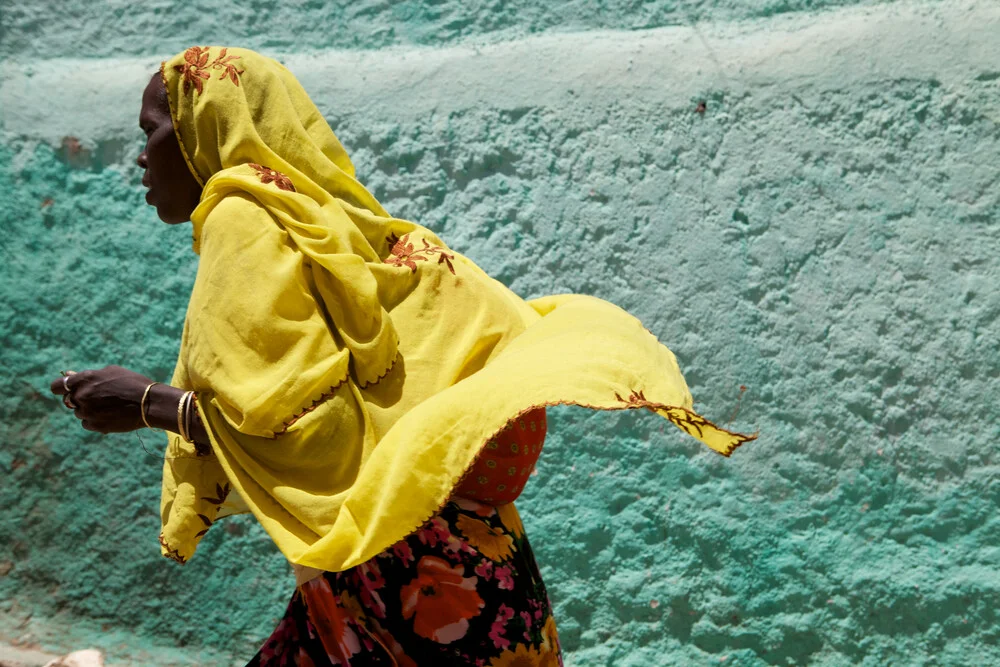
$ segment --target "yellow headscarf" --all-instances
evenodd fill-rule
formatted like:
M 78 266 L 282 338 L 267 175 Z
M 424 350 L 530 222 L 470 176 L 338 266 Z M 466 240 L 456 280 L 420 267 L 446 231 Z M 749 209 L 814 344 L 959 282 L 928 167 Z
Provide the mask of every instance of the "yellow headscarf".
M 573 404 L 607 410 L 648 408 L 724 455 L 752 437 L 721 430 L 691 411 L 691 397 L 672 353 L 625 311 L 593 297 L 565 295 L 525 302 L 420 225 L 391 217 L 356 179 L 348 155 L 297 80 L 279 63 L 242 48 L 194 47 L 162 64 L 176 134 L 192 172 L 205 189 L 193 216 L 194 248 L 201 255 L 172 384 L 198 391 L 199 409 L 211 438 L 211 451 L 200 451 L 171 435 L 164 469 L 161 543 L 164 554 L 184 563 L 217 517 L 251 510 L 290 562 L 336 572 L 364 562 L 417 528 L 444 504 L 483 446 L 513 418 L 540 405 Z

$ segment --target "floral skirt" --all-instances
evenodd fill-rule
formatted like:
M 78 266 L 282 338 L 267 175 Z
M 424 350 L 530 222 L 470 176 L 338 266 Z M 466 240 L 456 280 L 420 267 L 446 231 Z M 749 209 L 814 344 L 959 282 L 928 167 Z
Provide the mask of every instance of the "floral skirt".
M 513 503 L 496 507 L 456 498 L 420 529 L 367 562 L 343 572 L 327 573 L 297 587 L 285 614 L 276 629 L 247 667 L 324 666 L 395 666 L 561 667 L 562 659 L 551 606 L 520 519 Z

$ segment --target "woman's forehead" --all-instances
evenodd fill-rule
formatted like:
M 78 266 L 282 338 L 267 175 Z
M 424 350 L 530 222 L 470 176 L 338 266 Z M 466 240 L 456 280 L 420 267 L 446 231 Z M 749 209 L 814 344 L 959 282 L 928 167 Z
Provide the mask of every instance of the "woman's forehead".
M 157 72 L 151 78 L 143 92 L 140 113 L 140 119 L 146 118 L 159 112 L 169 112 L 166 91 L 159 73 Z

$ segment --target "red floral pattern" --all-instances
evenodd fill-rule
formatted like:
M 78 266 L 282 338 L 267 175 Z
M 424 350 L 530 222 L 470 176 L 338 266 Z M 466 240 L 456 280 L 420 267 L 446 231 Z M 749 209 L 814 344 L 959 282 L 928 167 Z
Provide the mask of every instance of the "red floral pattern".
M 329 659 L 338 661 L 333 664 L 348 664 L 351 657 L 361 651 L 361 643 L 355 628 L 356 624 L 343 607 L 339 598 L 333 591 L 326 579 L 318 578 L 313 586 L 303 587 L 303 596 L 317 634 Z
M 623 398 L 620 394 L 616 393 L 615 394 L 616 399 L 630 407 L 649 407 L 649 402 L 644 395 L 644 391 L 632 391 L 627 398 Z
M 255 163 L 249 163 L 249 166 L 257 172 L 263 184 L 268 184 L 273 182 L 279 189 L 286 191 L 295 192 L 295 189 L 290 179 L 282 173 L 268 167 Z
M 382 262 L 399 267 L 407 266 L 414 273 L 417 269 L 416 261 L 427 261 L 436 254 L 439 258 L 438 263 L 445 263 L 454 276 L 455 270 L 451 260 L 455 258 L 454 254 L 447 253 L 444 247 L 430 244 L 426 239 L 421 239 L 424 247 L 417 250 L 414 244 L 409 241 L 410 234 L 405 234 L 401 239 L 391 235 L 388 240 L 391 246 L 390 255 Z
M 365 563 L 344 572 L 325 574 L 298 587 L 280 625 L 248 667 L 290 667 L 294 665 L 394 666 L 401 667 L 454 664 L 501 667 L 560 667 L 561 653 L 550 604 L 514 505 L 499 508 L 459 498 L 447 505 L 423 527 Z M 465 532 L 501 535 L 509 542 L 509 553 L 500 564 L 462 537 Z
M 199 94 L 203 94 L 203 81 L 209 80 L 211 76 L 209 70 L 221 70 L 220 80 L 227 78 L 235 85 L 239 87 L 239 80 L 238 76 L 243 74 L 245 70 L 240 70 L 232 63 L 241 56 L 231 55 L 227 56 L 227 49 L 223 47 L 215 60 L 209 63 L 210 55 L 210 48 L 194 46 L 186 50 L 184 54 L 185 64 L 174 65 L 174 70 L 183 74 L 183 93 L 188 94 L 193 87 Z
M 476 591 L 476 577 L 463 577 L 463 568 L 459 565 L 453 566 L 443 559 L 433 556 L 423 556 L 417 566 L 417 576 L 400 591 L 404 619 L 414 618 L 414 633 L 442 644 L 447 644 L 462 638 L 468 630 L 469 619 L 479 614 L 484 602 Z

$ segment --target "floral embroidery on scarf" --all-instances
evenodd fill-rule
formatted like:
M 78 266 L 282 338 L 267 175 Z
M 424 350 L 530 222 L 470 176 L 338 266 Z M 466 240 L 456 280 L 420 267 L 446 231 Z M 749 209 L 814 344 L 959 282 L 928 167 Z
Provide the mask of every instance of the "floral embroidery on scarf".
M 290 179 L 282 173 L 262 165 L 254 163 L 249 163 L 249 166 L 256 171 L 257 171 L 263 184 L 268 184 L 273 182 L 279 189 L 292 192 L 296 191 Z
M 199 513 L 197 515 L 205 525 L 206 527 L 195 535 L 195 537 L 201 537 L 207 533 L 212 524 L 212 520 L 205 515 Z
M 701 440 L 706 430 L 710 433 L 722 431 L 732 437 L 731 441 L 723 448 L 711 445 L 712 449 L 727 457 L 738 447 L 747 441 L 756 439 L 757 435 L 746 436 L 729 432 L 716 426 L 711 422 L 703 417 L 685 408 L 657 403 L 648 400 L 642 391 L 632 391 L 627 399 L 615 392 L 616 399 L 625 404 L 625 409 L 634 408 L 645 408 L 667 419 L 686 433 Z
M 199 94 L 203 93 L 203 81 L 210 78 L 209 69 L 222 70 L 219 80 L 229 78 L 235 86 L 239 86 L 238 75 L 243 74 L 245 70 L 238 70 L 232 62 L 241 56 L 227 56 L 227 49 L 223 48 L 216 59 L 209 64 L 210 52 L 209 48 L 195 46 L 186 50 L 184 54 L 185 65 L 174 65 L 175 71 L 183 73 L 183 93 L 188 94 L 193 87 Z
M 209 502 L 215 505 L 221 505 L 227 498 L 231 490 L 230 484 L 227 481 L 224 485 L 216 484 L 216 497 L 203 497 L 202 500 Z
M 690 435 L 701 438 L 704 426 L 713 426 L 708 420 L 694 413 L 680 409 L 676 409 L 666 412 L 660 412 L 670 421 Z M 730 450 L 735 449 L 734 445 Z
M 615 396 L 618 401 L 625 403 L 630 407 L 649 407 L 649 402 L 644 395 L 644 392 L 640 391 L 633 391 L 626 399 L 616 392 Z
M 393 235 L 386 240 L 391 244 L 390 256 L 385 259 L 383 263 L 398 267 L 408 266 L 414 274 L 417 269 L 416 261 L 428 261 L 434 254 L 439 256 L 438 264 L 445 263 L 454 276 L 455 271 L 452 261 L 455 256 L 446 252 L 444 247 L 429 244 L 426 239 L 422 239 L 423 248 L 417 250 L 413 243 L 409 242 L 409 234 L 405 234 L 402 238 L 398 238 Z
M 697 437 L 702 437 L 702 427 L 711 424 L 707 420 L 682 408 L 671 408 L 653 403 L 647 399 L 642 391 L 632 391 L 627 399 L 615 392 L 616 399 L 624 403 L 630 408 L 645 408 L 663 416 L 690 435 Z M 662 408 L 659 412 L 656 408 Z

